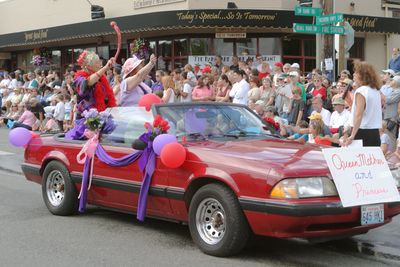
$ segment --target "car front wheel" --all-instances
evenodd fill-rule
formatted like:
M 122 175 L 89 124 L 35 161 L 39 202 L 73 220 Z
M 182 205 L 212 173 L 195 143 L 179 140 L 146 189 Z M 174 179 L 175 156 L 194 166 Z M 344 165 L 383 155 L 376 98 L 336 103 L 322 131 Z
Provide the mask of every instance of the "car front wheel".
M 209 184 L 199 189 L 194 195 L 189 208 L 189 227 L 192 238 L 198 247 L 205 253 L 210 255 L 223 257 L 233 255 L 237 253 L 246 245 L 250 232 L 247 222 L 236 196 L 229 188 L 219 184 Z
M 70 215 L 76 213 L 78 205 L 77 192 L 75 187 L 72 181 L 69 173 L 65 166 L 61 162 L 55 161 L 51 161 L 46 167 L 43 173 L 42 186 L 42 193 L 43 199 L 46 205 L 50 212 L 56 215 L 63 215 L 61 216 Z

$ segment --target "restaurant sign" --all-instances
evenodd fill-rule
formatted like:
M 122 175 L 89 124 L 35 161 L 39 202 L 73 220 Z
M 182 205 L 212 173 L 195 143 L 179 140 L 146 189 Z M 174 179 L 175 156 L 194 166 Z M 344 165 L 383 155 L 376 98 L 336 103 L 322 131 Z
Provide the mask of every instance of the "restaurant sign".
M 214 66 L 215 62 L 215 56 L 211 55 L 200 55 L 198 56 L 189 56 L 188 59 L 188 63 L 196 67 L 196 69 L 200 68 L 201 69 L 208 65 Z M 262 55 L 263 61 L 269 62 L 270 66 L 272 66 L 277 62 L 281 62 L 281 56 L 279 55 Z M 239 60 L 244 62 L 249 58 L 251 58 L 255 63 L 256 59 L 256 55 L 241 55 L 243 56 L 238 56 Z M 232 56 L 222 56 L 222 61 L 224 65 L 226 65 L 230 66 L 232 63 Z
M 41 30 L 26 32 L 24 33 L 25 41 L 25 42 L 34 41 L 39 41 L 44 40 L 48 38 L 48 29 L 41 29 Z
M 215 34 L 215 38 L 246 38 L 246 33 L 244 32 L 218 32 Z
M 146 8 L 147 7 L 156 6 L 161 5 L 174 3 L 179 2 L 184 2 L 187 0 L 134 0 L 134 9 Z

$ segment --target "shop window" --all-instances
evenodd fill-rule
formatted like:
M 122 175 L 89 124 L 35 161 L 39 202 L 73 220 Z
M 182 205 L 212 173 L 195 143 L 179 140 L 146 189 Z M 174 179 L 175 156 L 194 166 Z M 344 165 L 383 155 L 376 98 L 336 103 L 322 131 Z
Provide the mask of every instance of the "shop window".
M 51 69 L 53 70 L 60 71 L 61 69 L 61 51 L 59 50 L 53 50 L 51 53 Z
M 300 66 L 300 68 L 304 73 L 309 72 L 314 68 L 316 63 L 315 52 L 315 39 L 309 39 L 289 38 L 285 37 L 282 44 L 283 48 L 283 62 L 292 64 L 293 63 L 298 63 Z
M 168 40 L 162 40 L 158 42 L 158 49 L 157 54 L 160 56 L 167 57 L 171 57 L 172 55 L 172 41 Z
M 186 56 L 188 55 L 188 42 L 186 38 L 182 39 L 175 39 L 174 42 L 174 55 L 175 57 Z
M 174 69 L 177 68 L 182 68 L 188 63 L 188 59 L 186 58 L 182 58 L 180 59 L 175 59 L 174 62 Z
M 257 53 L 257 39 L 255 38 L 249 38 L 245 39 L 240 39 L 236 41 L 236 55 L 241 56 L 252 55 L 256 55 Z
M 191 55 L 207 55 L 209 54 L 211 50 L 209 45 L 210 39 L 208 38 L 191 38 L 190 41 L 190 45 Z
M 354 43 L 350 50 L 349 51 L 349 58 L 354 59 L 358 59 L 363 60 L 364 58 L 364 38 L 355 38 Z
M 214 39 L 215 56 L 216 55 L 229 56 L 233 55 L 233 42 L 232 40 L 220 39 Z
M 316 55 L 316 40 L 314 39 L 305 39 L 303 40 L 304 46 L 304 55 L 307 56 L 311 56 L 315 57 Z
M 299 39 L 284 38 L 282 46 L 283 46 L 283 54 L 285 55 L 298 56 L 302 54 L 301 47 L 301 40 Z
M 279 38 L 259 38 L 259 53 L 262 55 L 281 55 L 281 39 Z
M 304 69 L 303 72 L 306 73 L 312 72 L 312 69 L 314 69 L 316 65 L 316 59 L 305 59 Z
M 110 58 L 109 49 L 109 47 L 107 46 L 101 46 L 97 47 L 97 52 L 99 56 L 100 57 L 104 57 L 102 58 L 108 59 Z

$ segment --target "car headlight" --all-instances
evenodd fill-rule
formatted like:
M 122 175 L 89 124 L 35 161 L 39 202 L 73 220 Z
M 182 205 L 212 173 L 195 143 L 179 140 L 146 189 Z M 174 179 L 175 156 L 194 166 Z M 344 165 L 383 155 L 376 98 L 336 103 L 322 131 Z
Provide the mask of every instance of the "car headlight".
M 280 198 L 287 198 L 292 199 L 317 197 L 336 196 L 338 195 L 336 188 L 333 182 L 327 177 L 310 177 L 308 178 L 302 178 L 286 179 L 281 181 L 276 185 L 273 188 L 271 192 L 271 197 Z
M 398 168 L 394 169 L 392 169 L 391 172 L 394 179 L 396 183 L 396 185 L 399 189 L 400 185 L 400 169 Z

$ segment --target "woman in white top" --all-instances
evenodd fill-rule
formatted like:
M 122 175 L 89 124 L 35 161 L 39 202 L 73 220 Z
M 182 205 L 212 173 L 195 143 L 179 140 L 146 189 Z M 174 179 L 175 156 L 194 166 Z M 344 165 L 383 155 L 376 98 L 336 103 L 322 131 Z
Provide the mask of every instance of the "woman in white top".
M 379 129 L 382 127 L 382 111 L 381 98 L 379 90 L 381 86 L 379 77 L 372 65 L 365 62 L 356 62 L 354 66 L 354 82 L 361 86 L 354 93 L 352 109 L 351 115 L 352 129 L 351 135 L 346 140 L 345 145 L 349 145 L 354 139 L 361 139 L 364 146 L 381 146 Z
M 163 76 L 162 79 L 163 88 L 164 88 L 162 100 L 163 103 L 174 103 L 175 101 L 175 91 L 174 93 L 175 86 L 175 82 L 174 82 L 172 77 L 170 76 Z

